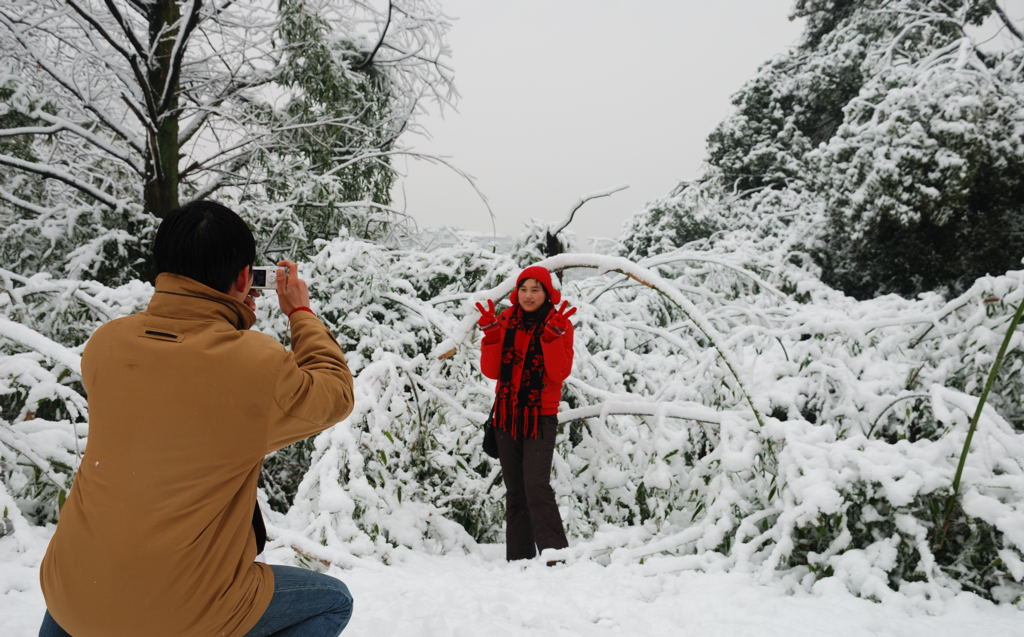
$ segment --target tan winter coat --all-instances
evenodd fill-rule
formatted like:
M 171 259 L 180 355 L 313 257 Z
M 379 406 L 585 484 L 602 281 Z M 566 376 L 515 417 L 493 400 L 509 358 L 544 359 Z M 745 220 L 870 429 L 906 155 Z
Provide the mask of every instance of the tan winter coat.
M 185 277 L 161 273 L 147 311 L 104 324 L 93 334 L 83 353 L 82 370 L 90 412 L 88 445 L 41 567 L 41 582 L 48 609 L 61 627 L 76 637 L 243 636 L 261 617 L 273 595 L 273 573 L 265 564 L 255 563 L 256 547 L 251 524 L 263 455 L 321 431 L 345 418 L 353 408 L 352 378 L 339 345 L 321 321 L 305 310 L 291 314 L 291 352 L 267 335 L 248 330 L 256 318 L 243 303 Z

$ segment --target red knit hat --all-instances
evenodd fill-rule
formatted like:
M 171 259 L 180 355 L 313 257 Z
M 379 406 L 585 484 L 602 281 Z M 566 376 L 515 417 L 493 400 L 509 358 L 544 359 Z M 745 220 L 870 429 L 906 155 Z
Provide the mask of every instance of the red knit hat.
M 547 293 L 548 299 L 553 305 L 557 305 L 561 299 L 561 294 L 553 285 L 550 272 L 545 268 L 541 266 L 530 266 L 523 270 L 518 277 L 516 284 L 510 296 L 510 300 L 514 307 L 518 304 L 518 289 L 524 280 L 529 279 L 533 279 L 539 282 L 544 288 Z

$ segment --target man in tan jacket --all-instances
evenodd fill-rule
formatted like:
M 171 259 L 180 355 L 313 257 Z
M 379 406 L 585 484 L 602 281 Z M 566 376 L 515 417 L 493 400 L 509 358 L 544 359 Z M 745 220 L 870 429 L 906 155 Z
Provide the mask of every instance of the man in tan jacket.
M 73 635 L 77 637 L 159 637 L 271 635 L 337 636 L 348 622 L 353 601 L 345 585 L 335 578 L 299 568 L 258 563 L 253 513 L 264 454 L 320 432 L 347 417 L 353 407 L 353 381 L 339 344 L 309 307 L 308 291 L 295 263 L 282 261 L 277 280 L 277 299 L 291 326 L 291 351 L 269 336 L 253 331 L 256 290 L 251 289 L 256 242 L 240 217 L 218 203 L 199 201 L 182 207 L 163 220 L 155 239 L 156 290 L 146 311 L 103 324 L 90 338 L 82 357 L 82 377 L 88 396 L 90 419 L 88 445 L 41 567 L 41 582 L 48 610 L 39 635 Z

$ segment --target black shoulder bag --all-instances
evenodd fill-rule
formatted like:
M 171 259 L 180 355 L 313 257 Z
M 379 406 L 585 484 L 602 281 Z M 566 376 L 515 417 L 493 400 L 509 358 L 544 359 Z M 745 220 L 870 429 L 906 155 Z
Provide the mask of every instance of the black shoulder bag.
M 483 449 L 486 455 L 492 458 L 498 458 L 498 451 L 496 439 L 496 434 L 494 424 L 494 405 L 492 404 L 488 417 L 484 424 Z

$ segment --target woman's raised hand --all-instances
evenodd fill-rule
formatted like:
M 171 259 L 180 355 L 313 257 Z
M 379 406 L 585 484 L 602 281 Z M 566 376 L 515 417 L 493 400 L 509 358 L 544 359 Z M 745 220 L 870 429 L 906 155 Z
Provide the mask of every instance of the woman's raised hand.
M 563 301 L 555 313 L 549 319 L 549 323 L 554 322 L 556 327 L 559 327 L 563 329 L 568 326 L 568 319 L 577 312 L 577 308 L 569 305 L 568 301 Z
M 577 308 L 570 307 L 568 301 L 563 301 L 557 310 L 548 317 L 545 327 L 547 340 L 551 340 L 563 334 L 569 329 L 570 325 L 569 318 L 576 313 Z
M 481 315 L 480 319 L 478 321 L 478 325 L 485 330 L 489 329 L 497 324 L 497 321 L 495 313 L 495 303 L 489 299 L 487 300 L 488 306 L 486 309 L 482 304 L 478 302 L 475 305 Z

